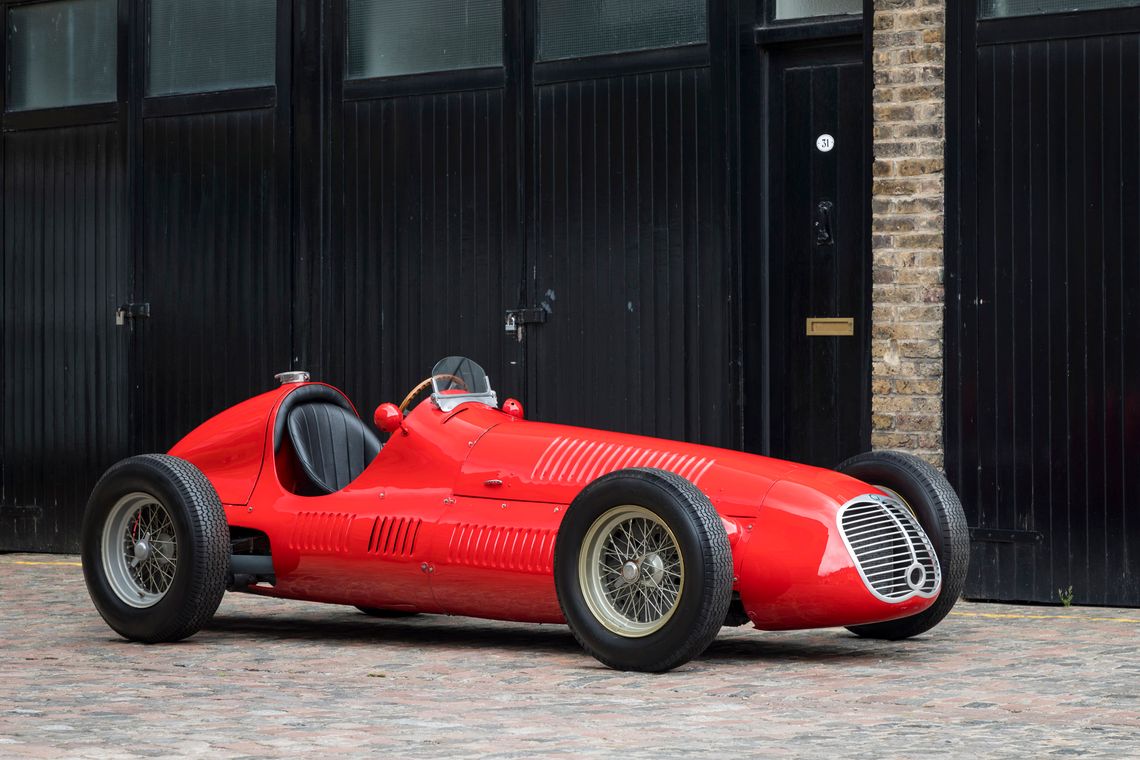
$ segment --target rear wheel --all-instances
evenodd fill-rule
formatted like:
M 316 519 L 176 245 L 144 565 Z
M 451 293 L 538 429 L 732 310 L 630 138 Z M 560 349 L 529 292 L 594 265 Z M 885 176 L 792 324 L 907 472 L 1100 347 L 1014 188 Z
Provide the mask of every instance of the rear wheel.
M 862 637 L 895 640 L 911 637 L 928 631 L 944 619 L 958 600 L 963 590 L 969 559 L 969 538 L 965 515 L 958 497 L 944 476 L 927 462 L 913 455 L 892 451 L 874 451 L 855 456 L 839 465 L 837 470 L 877 487 L 897 497 L 915 516 L 931 541 L 942 569 L 942 588 L 936 602 L 918 615 L 891 621 L 849 627 L 850 631 Z
M 699 655 L 713 640 L 726 618 L 732 590 L 732 556 L 723 522 L 705 495 L 690 482 L 667 471 L 637 468 L 612 473 L 595 480 L 572 502 L 561 525 L 555 550 L 554 575 L 560 606 L 573 633 L 585 650 L 614 669 L 660 672 L 672 669 Z
M 127 639 L 149 643 L 176 641 L 193 634 L 213 616 L 224 594 L 230 554 L 229 533 L 224 510 L 211 484 L 198 469 L 186 461 L 166 455 L 146 455 L 129 458 L 111 467 L 94 488 L 85 515 L 82 537 L 82 555 L 85 580 L 94 605 L 111 628 Z

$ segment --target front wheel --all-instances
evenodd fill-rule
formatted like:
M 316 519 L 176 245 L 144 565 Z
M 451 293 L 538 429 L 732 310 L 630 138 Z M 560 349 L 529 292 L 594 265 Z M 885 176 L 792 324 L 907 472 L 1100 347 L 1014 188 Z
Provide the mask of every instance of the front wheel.
M 654 469 L 635 468 L 609 473 L 587 486 L 570 505 L 558 534 L 554 559 L 555 584 L 562 611 L 575 637 L 584 649 L 610 668 L 663 673 L 703 653 L 724 623 L 732 594 L 732 555 L 724 525 L 706 496 L 692 483 L 672 473 Z
M 229 532 L 223 506 L 208 479 L 189 462 L 167 455 L 141 455 L 124 460 L 111 467 L 98 482 L 88 502 L 82 533 L 82 560 L 85 579 L 92 601 L 107 624 L 126 639 L 148 643 L 177 641 L 193 634 L 213 616 L 224 594 L 230 554 Z
M 848 627 L 850 631 L 861 637 L 894 640 L 908 638 L 928 631 L 946 617 L 962 593 L 969 563 L 969 538 L 966 520 L 960 500 L 945 477 L 927 462 L 913 455 L 894 451 L 873 451 L 850 458 L 837 467 L 839 471 L 875 486 L 899 499 L 914 515 L 929 538 L 941 566 L 942 588 L 936 602 L 921 613 L 897 620 Z

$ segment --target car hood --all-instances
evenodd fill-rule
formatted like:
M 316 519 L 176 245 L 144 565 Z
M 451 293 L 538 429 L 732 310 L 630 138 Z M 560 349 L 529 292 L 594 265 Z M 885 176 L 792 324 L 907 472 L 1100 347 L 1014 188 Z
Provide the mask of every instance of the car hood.
M 775 459 L 718 448 L 661 439 L 538 422 L 515 421 L 494 426 L 476 441 L 460 472 L 455 489 L 457 495 L 568 504 L 589 483 L 608 472 L 635 467 L 652 467 L 674 472 L 699 486 L 722 511 L 744 510 L 742 515 L 753 515 L 774 482 L 796 476 L 798 471 L 828 472 Z

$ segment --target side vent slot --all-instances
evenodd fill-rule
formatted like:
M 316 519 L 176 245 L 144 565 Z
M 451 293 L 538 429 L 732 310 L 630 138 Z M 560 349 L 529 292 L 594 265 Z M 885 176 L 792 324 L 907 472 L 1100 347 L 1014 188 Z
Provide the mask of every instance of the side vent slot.
M 389 557 L 406 558 L 414 556 L 416 539 L 423 520 L 404 517 L 396 517 L 387 516 L 375 519 L 369 538 L 368 552 L 375 555 Z
M 332 553 L 343 553 L 348 551 L 348 534 L 356 515 L 344 513 L 302 512 L 297 514 L 289 542 L 290 548 L 307 552 Z
M 453 532 L 449 548 L 449 563 L 474 567 L 536 573 L 549 573 L 553 571 L 553 555 L 556 533 L 552 530 L 468 524 L 458 524 Z

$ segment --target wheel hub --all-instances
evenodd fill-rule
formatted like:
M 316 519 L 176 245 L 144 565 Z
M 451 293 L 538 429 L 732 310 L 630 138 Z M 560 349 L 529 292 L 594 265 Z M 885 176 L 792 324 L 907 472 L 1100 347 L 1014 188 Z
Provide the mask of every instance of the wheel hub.
M 177 570 L 178 548 L 177 533 L 170 513 L 160 501 L 150 494 L 141 491 L 126 494 L 112 506 L 103 526 L 101 541 L 104 571 L 112 591 L 119 600 L 129 606 L 142 609 L 156 605 L 171 587 Z
M 659 517 L 646 508 L 632 505 L 622 505 L 611 509 L 596 520 L 584 538 L 579 560 L 579 578 L 586 601 L 597 620 L 614 633 L 631 638 L 649 635 L 663 627 L 676 610 L 682 594 L 684 567 L 679 544 L 669 528 Z
M 657 554 L 653 553 L 644 558 L 640 569 L 646 574 L 646 582 L 650 582 L 659 585 L 663 575 L 665 564 L 661 557 Z
M 150 558 L 152 550 L 150 543 L 145 539 L 141 539 L 133 546 L 133 554 L 136 561 L 143 562 Z
M 635 583 L 640 578 L 640 569 L 637 562 L 630 560 L 624 563 L 621 570 L 621 574 L 623 581 L 627 584 Z

